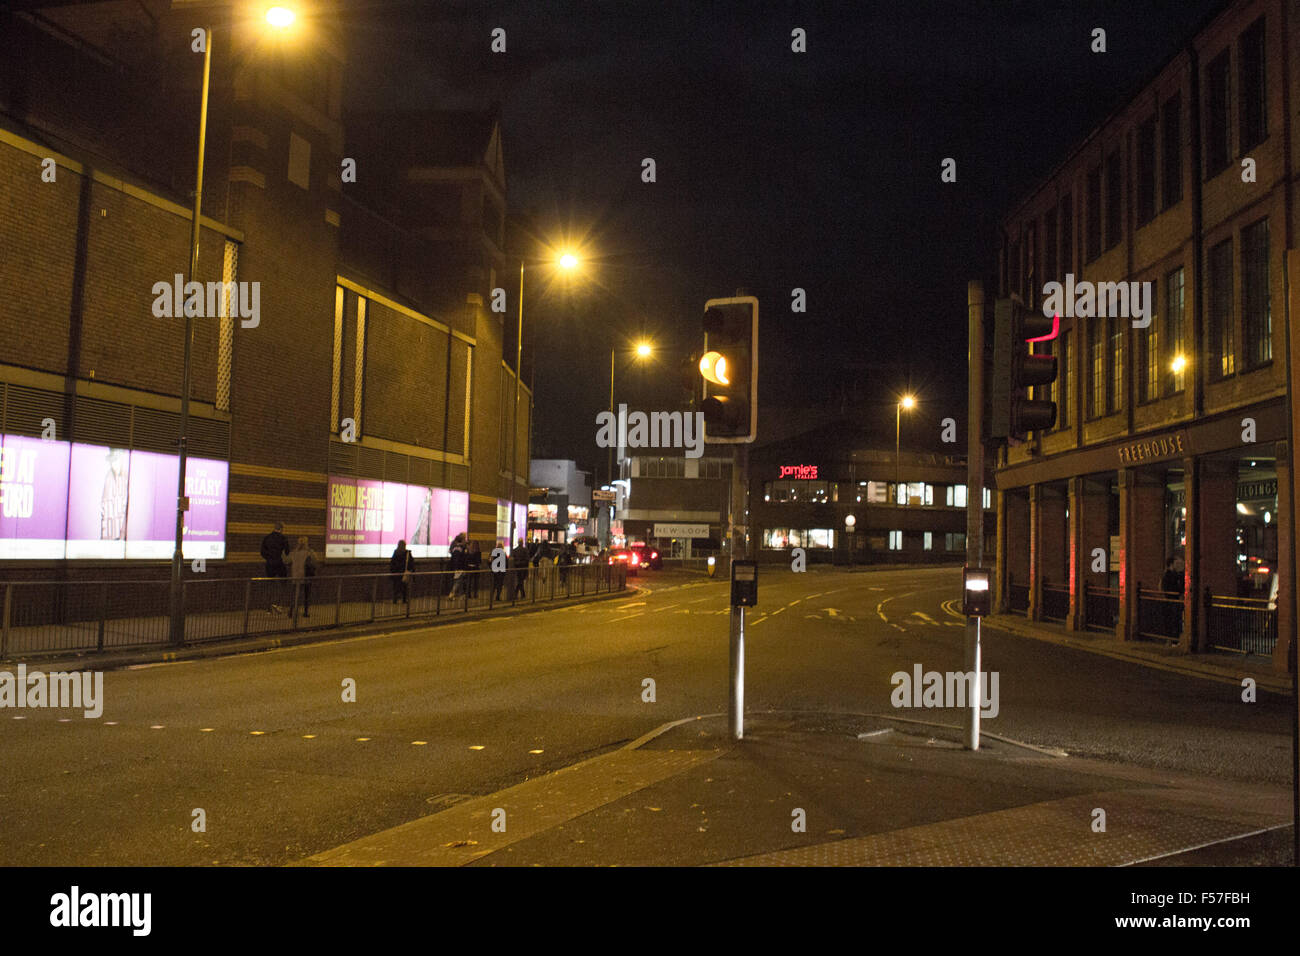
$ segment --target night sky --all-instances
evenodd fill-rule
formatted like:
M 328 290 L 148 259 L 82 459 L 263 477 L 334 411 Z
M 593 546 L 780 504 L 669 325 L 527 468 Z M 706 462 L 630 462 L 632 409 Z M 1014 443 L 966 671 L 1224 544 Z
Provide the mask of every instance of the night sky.
M 576 458 L 585 468 L 606 458 L 595 446 L 595 414 L 608 403 L 610 347 L 620 348 L 615 399 L 644 410 L 674 407 L 680 396 L 680 359 L 699 344 L 703 302 L 744 288 L 761 300 L 759 440 L 777 436 L 800 409 L 832 409 L 866 421 L 891 418 L 896 394 L 914 390 L 922 402 L 911 427 L 933 431 L 947 414 L 964 423 L 966 284 L 973 277 L 993 282 L 999 219 L 1089 131 L 1144 83 L 1188 39 L 1220 0 L 1085 2 L 853 2 L 847 3 L 527 2 L 353 3 L 348 95 L 354 107 L 464 109 L 500 104 L 510 213 L 527 218 L 544 240 L 579 242 L 589 258 L 584 276 L 528 288 L 524 321 L 537 332 L 535 457 Z M 636 366 L 629 346 L 644 334 L 660 348 L 654 364 Z M 491 30 L 506 29 L 507 53 L 490 53 Z M 957 159 L 957 183 L 940 182 L 943 158 Z M 1106 29 L 1107 53 L 1090 52 L 1092 28 Z M 806 289 L 807 313 L 791 313 L 791 289 Z M 807 53 L 790 51 L 795 26 L 807 33 Z M 658 182 L 641 182 L 641 162 L 654 158 Z

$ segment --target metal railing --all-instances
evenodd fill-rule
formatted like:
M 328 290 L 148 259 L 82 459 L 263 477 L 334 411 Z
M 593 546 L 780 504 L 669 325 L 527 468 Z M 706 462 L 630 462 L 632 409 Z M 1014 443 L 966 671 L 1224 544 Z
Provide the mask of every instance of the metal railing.
M 1029 606 L 1030 589 L 1028 585 L 1021 585 L 1008 581 L 1008 608 L 1012 613 L 1026 614 Z
M 1277 612 L 1268 599 L 1248 598 L 1211 594 L 1207 588 L 1203 594 L 1206 619 L 1206 643 L 1212 648 L 1246 654 L 1272 655 L 1277 638 Z
M 1085 584 L 1084 589 L 1084 607 L 1085 627 L 1090 628 L 1113 630 L 1118 620 L 1120 597 L 1118 589 Z
M 1070 593 L 1069 585 L 1063 584 L 1058 585 L 1044 582 L 1041 589 L 1041 617 L 1048 620 L 1065 621 L 1069 616 Z
M 622 590 L 626 588 L 626 569 L 619 565 L 595 564 L 565 566 L 545 563 L 525 569 L 466 571 L 412 572 L 407 579 L 388 573 L 323 575 L 302 579 L 274 578 L 192 578 L 184 581 L 187 644 L 283 632 L 412 619 L 579 598 Z M 169 644 L 169 581 L 4 582 L 0 656 L 63 651 L 97 651 Z
M 1184 608 L 1182 595 L 1178 593 L 1146 589 L 1138 581 L 1137 590 L 1137 619 L 1136 636 L 1141 639 L 1177 643 L 1182 633 Z

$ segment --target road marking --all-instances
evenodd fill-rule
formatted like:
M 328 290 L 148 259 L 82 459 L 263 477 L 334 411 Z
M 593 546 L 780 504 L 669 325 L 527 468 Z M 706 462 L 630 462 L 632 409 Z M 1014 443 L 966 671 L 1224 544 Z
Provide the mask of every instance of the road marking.
M 618 605 L 619 609 L 624 609 L 633 607 L 637 607 L 646 606 L 647 602 L 643 601 L 638 602 L 633 602 L 621 605 Z
M 151 729 L 155 730 L 164 729 L 164 725 L 151 725 Z
M 412 741 L 412 745 L 416 746 L 420 746 L 427 745 L 427 742 L 422 740 L 415 740 L 417 741 Z
M 781 613 L 788 608 L 785 607 L 781 607 L 773 611 L 771 617 Z
M 639 612 L 637 613 L 616 618 L 611 618 L 607 623 L 611 624 L 625 621 L 642 616 L 648 612 Z
M 833 617 L 837 617 L 839 613 L 838 609 L 831 607 L 825 609 L 829 616 Z
M 366 742 L 371 740 L 373 738 L 367 737 L 359 737 L 354 739 L 357 742 Z
M 200 732 L 205 732 L 205 733 L 214 731 L 214 728 L 208 728 L 202 728 L 201 727 Z
M 192 659 L 178 661 L 172 660 L 167 660 L 156 662 L 131 665 L 124 669 L 131 670 L 140 670 L 172 665 L 189 664 L 196 662 Z
M 317 736 L 314 734 L 304 734 L 306 735 L 302 735 L 302 739 L 313 739 Z
M 256 731 L 250 731 L 250 735 L 265 735 L 265 732 L 258 730 L 254 730 Z
M 766 615 L 754 619 L 748 623 L 751 625 L 756 625 L 766 620 Z
M 539 755 L 545 752 L 543 749 L 533 749 L 529 750 L 529 754 L 535 755 Z
M 469 745 L 469 749 L 476 751 L 480 751 L 485 749 L 484 745 Z
M 912 615 L 920 618 L 926 623 L 933 626 L 937 626 L 938 622 L 923 612 L 919 611 L 913 611 Z
M 655 611 L 664 611 L 679 607 L 681 604 L 674 604 L 661 607 L 655 609 Z

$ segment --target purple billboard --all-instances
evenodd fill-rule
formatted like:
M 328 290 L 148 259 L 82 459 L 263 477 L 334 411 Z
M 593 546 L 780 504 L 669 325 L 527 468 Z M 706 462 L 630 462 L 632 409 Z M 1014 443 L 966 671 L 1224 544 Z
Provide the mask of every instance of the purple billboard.
M 377 558 L 390 556 L 399 540 L 404 540 L 414 557 L 444 557 L 450 554 L 450 541 L 455 535 L 468 531 L 468 493 L 442 489 L 331 475 L 328 481 L 326 557 L 345 558 Z
M 169 558 L 174 546 L 177 457 L 158 453 L 6 435 L 0 441 L 0 559 Z M 184 557 L 224 558 L 229 465 L 224 461 L 190 458 L 187 463 L 187 490 L 191 498 L 184 531 Z

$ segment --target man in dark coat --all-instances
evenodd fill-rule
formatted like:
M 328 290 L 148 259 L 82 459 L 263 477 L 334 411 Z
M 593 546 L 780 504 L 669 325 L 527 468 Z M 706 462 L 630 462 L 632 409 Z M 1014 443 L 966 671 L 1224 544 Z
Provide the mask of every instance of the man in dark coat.
M 515 597 L 526 598 L 526 590 L 525 586 L 528 578 L 529 554 L 522 537 L 511 554 L 511 564 L 514 576 L 514 584 L 512 594 L 512 599 Z
M 283 522 L 276 522 L 272 532 L 263 538 L 260 552 L 265 564 L 265 576 L 269 578 L 287 578 L 286 558 L 290 550 L 287 538 L 283 533 Z M 276 584 L 272 586 L 272 596 L 279 596 L 284 586 Z M 270 609 L 274 613 L 282 612 L 285 608 L 273 602 Z

